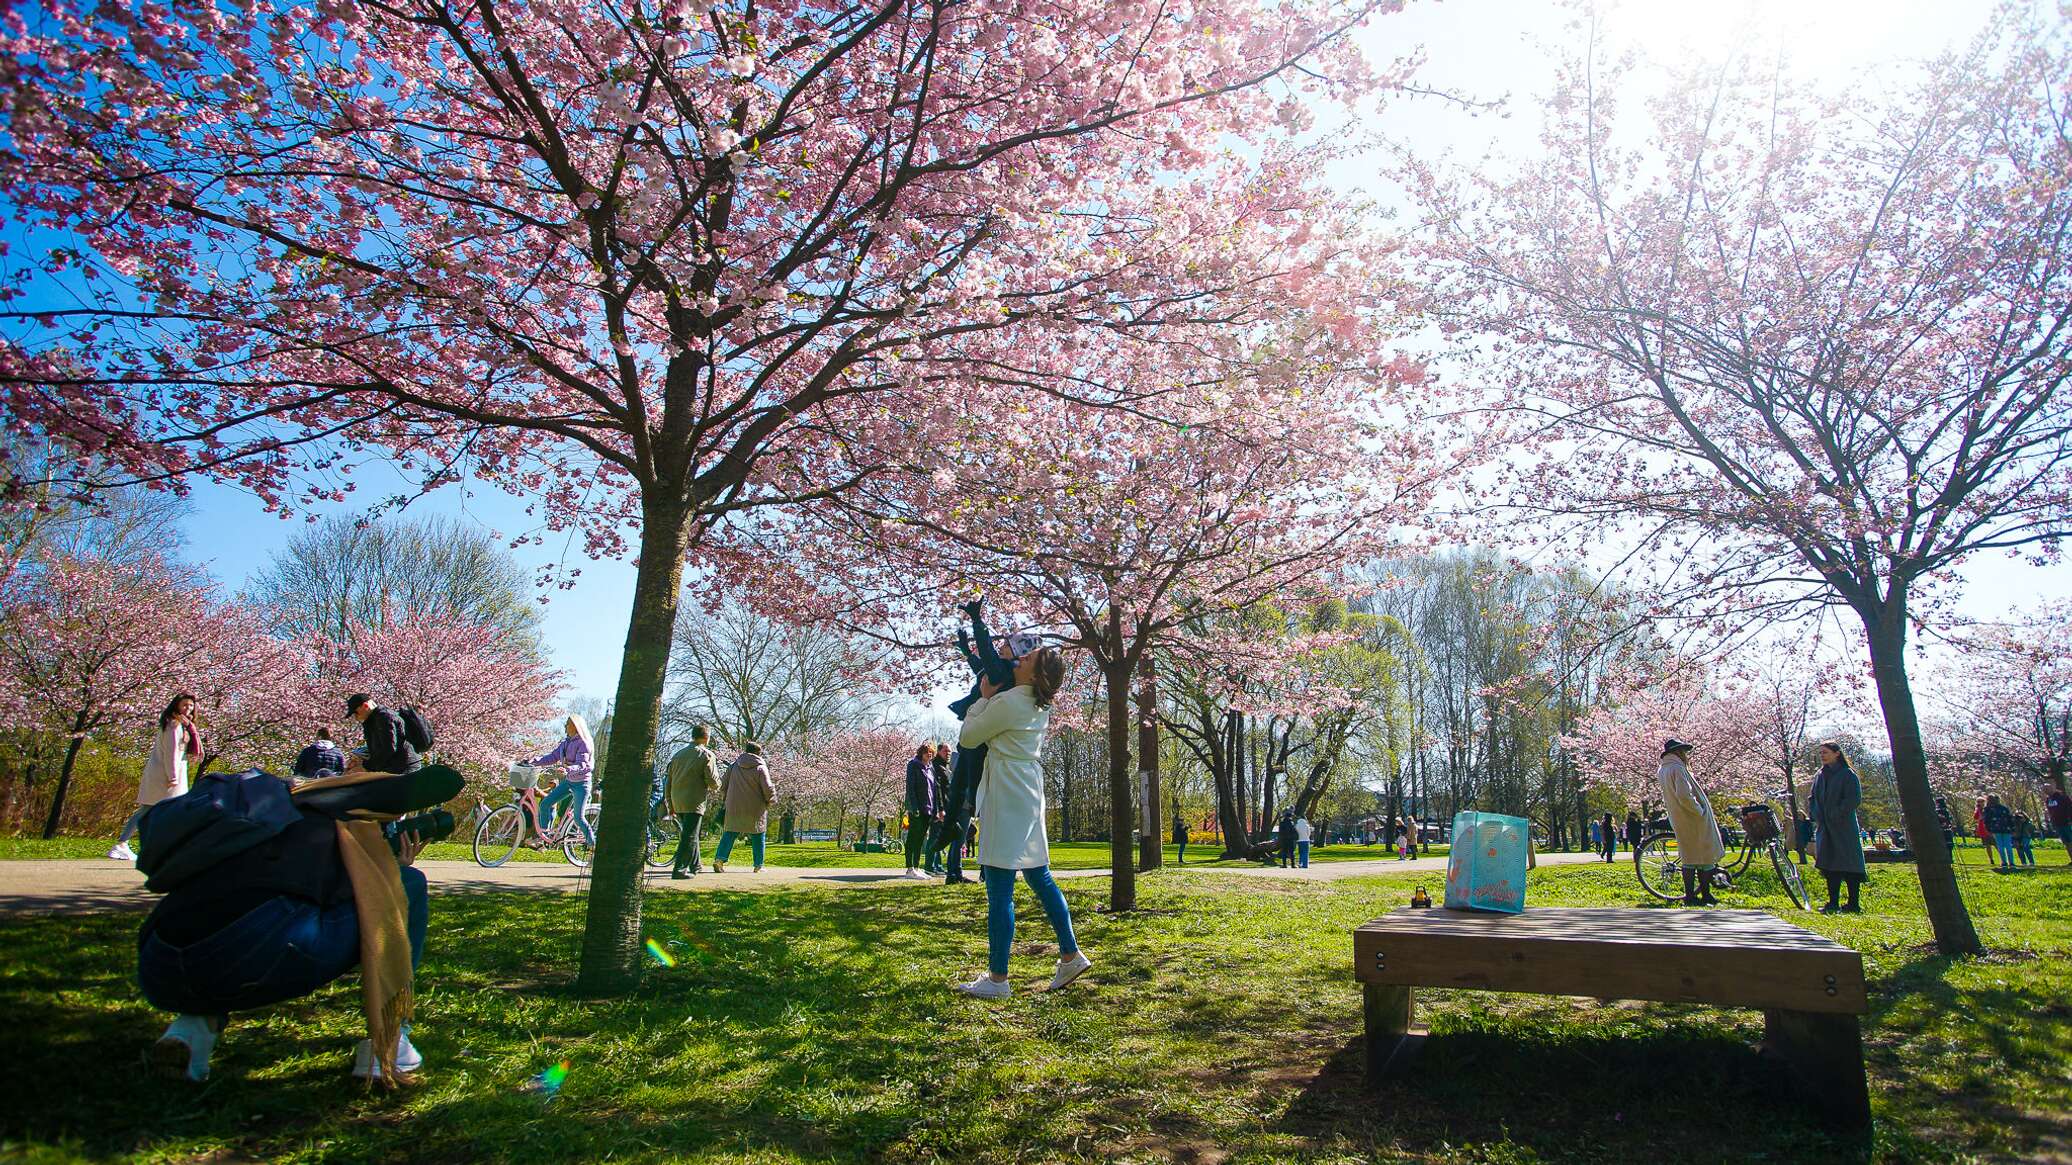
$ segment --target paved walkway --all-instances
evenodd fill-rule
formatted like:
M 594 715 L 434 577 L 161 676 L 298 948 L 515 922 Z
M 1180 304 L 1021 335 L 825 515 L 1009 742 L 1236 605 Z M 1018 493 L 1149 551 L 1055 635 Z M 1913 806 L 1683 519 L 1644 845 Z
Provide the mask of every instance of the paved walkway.
M 143 877 L 128 863 L 105 860 L 0 860 L 0 916 L 87 913 L 148 909 L 158 898 L 143 889 Z M 681 882 L 668 877 L 666 870 L 650 870 L 647 879 L 650 889 L 666 891 L 717 889 L 755 890 L 795 886 L 823 886 L 839 888 L 918 887 L 940 884 L 906 879 L 898 869 L 769 867 L 757 874 L 736 863 L 726 874 L 705 873 Z M 587 888 L 587 873 L 563 863 L 519 862 L 488 870 L 469 861 L 422 861 L 435 895 L 516 891 L 579 892 Z M 1186 867 L 1183 875 L 1224 874 L 1241 878 L 1320 882 L 1365 875 L 1412 872 L 1444 874 L 1445 857 L 1399 861 L 1393 859 L 1317 863 L 1304 870 L 1261 866 L 1228 867 Z M 1541 854 L 1542 865 L 1574 864 L 1596 860 L 1594 854 Z M 1106 869 L 1056 870 L 1059 878 L 1104 877 Z

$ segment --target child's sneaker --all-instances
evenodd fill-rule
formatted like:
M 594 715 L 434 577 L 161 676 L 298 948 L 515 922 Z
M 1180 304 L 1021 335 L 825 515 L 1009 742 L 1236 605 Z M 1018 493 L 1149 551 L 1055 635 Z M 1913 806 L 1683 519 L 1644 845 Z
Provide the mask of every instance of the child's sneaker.
M 399 1029 L 395 1067 L 400 1077 L 415 1074 L 422 1066 L 422 1057 L 409 1039 L 410 1026 L 406 1024 Z M 374 1055 L 371 1040 L 363 1039 L 356 1046 L 352 1075 L 356 1078 L 366 1080 L 378 1080 L 381 1074 L 380 1066 Z
M 978 977 L 969 983 L 954 985 L 954 990 L 966 995 L 983 999 L 996 999 L 1007 998 L 1012 994 L 1009 982 L 993 979 L 989 974 L 981 973 Z
M 204 1016 L 182 1014 L 175 1018 L 150 1051 L 149 1060 L 154 1068 L 167 1075 L 198 1083 L 206 1081 L 210 1070 L 209 1062 L 218 1036 L 218 1029 Z
M 132 862 L 136 861 L 136 855 L 126 843 L 119 842 L 108 851 L 107 858 L 116 861 Z

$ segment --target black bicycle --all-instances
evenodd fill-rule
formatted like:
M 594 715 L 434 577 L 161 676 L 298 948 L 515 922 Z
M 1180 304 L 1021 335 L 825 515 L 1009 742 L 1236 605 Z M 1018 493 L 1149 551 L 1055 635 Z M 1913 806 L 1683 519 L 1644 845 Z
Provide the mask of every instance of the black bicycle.
M 1712 875 L 1714 888 L 1727 889 L 1752 866 L 1759 850 L 1765 852 L 1794 905 L 1803 910 L 1811 904 L 1799 868 L 1790 859 L 1773 807 L 1759 801 L 1743 806 L 1738 811 L 1744 833 L 1738 853 L 1714 868 Z M 1666 901 L 1684 900 L 1683 869 L 1674 837 L 1665 820 L 1650 822 L 1651 833 L 1634 848 L 1633 858 L 1638 879 L 1649 894 Z

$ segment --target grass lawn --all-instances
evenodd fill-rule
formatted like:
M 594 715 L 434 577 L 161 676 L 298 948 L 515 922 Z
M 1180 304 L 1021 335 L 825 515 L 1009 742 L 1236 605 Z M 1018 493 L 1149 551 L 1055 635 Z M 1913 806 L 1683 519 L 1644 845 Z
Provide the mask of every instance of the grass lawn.
M 0 921 L 1 1159 L 360 1161 L 1135 1161 L 1930 1161 L 2063 1159 L 2072 1143 L 2072 871 L 2060 862 L 2006 878 L 1965 866 L 1964 888 L 1992 956 L 1955 961 L 1932 954 L 1910 868 L 1874 868 L 1863 917 L 1790 916 L 1865 953 L 1873 1006 L 1866 1029 L 1876 1127 L 1867 1137 L 1827 1133 L 1753 1053 L 1761 1016 L 1697 1007 L 1450 992 L 1420 993 L 1433 1036 L 1410 1079 L 1368 1095 L 1360 1086 L 1359 995 L 1349 976 L 1351 927 L 1407 900 L 1413 875 L 1308 883 L 1171 872 L 1142 880 L 1144 909 L 1122 918 L 1098 914 L 1104 878 L 1064 883 L 1095 970 L 1066 993 L 982 1005 L 945 989 L 981 963 L 980 896 L 961 887 L 651 895 L 647 930 L 675 958 L 626 1000 L 581 1000 L 568 989 L 582 905 L 574 896 L 477 894 L 436 899 L 415 1037 L 428 1062 L 422 1083 L 397 1095 L 362 1091 L 345 1074 L 359 1022 L 355 981 L 233 1023 L 205 1088 L 152 1079 L 134 1066 L 163 1023 L 133 987 L 135 916 Z M 1542 868 L 1530 881 L 1534 905 L 1639 904 L 1630 865 Z M 1031 984 L 1055 952 L 1027 893 L 1017 981 Z M 526 1078 L 564 1060 L 569 1074 L 556 1101 L 519 1091 Z M 1776 907 L 1782 897 L 1758 878 L 1728 905 Z
M 824 842 L 785 846 L 773 844 L 766 847 L 766 861 L 773 866 L 812 868 L 903 868 L 904 859 L 900 853 L 859 853 Z M 0 837 L 0 860 L 61 859 L 102 859 L 109 849 L 110 839 L 63 837 L 47 841 L 38 838 Z M 1060 869 L 1108 869 L 1110 853 L 1108 842 L 1057 842 L 1052 844 L 1053 866 Z M 1312 863 L 1389 859 L 1392 855 L 1378 846 L 1341 845 L 1312 848 Z M 426 859 L 472 861 L 472 849 L 466 842 L 450 841 L 426 847 Z M 1248 862 L 1212 862 L 1221 847 L 1191 843 L 1188 866 L 1236 866 Z M 510 860 L 564 862 L 560 849 L 539 851 L 523 848 Z M 717 844 L 717 832 L 707 829 L 702 836 L 704 859 L 710 863 Z M 1447 846 L 1427 846 L 1421 856 L 1445 856 Z M 1178 863 L 1177 846 L 1164 846 L 1166 864 Z M 737 842 L 736 860 L 748 861 L 746 841 Z

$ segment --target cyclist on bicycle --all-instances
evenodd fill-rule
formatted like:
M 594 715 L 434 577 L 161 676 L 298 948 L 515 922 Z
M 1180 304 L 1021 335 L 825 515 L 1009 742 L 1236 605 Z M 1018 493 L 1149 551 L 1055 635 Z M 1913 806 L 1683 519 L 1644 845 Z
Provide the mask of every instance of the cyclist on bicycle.
M 536 847 L 546 845 L 546 835 L 552 831 L 557 809 L 563 801 L 569 801 L 577 824 L 589 844 L 595 846 L 594 834 L 583 812 L 588 800 L 594 748 L 589 731 L 581 715 L 570 714 L 565 721 L 565 736 L 562 742 L 543 756 L 529 763 L 536 768 L 559 767 L 563 774 L 553 789 L 539 804 L 540 821 L 536 823 L 535 840 L 526 843 Z

